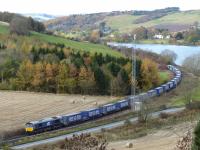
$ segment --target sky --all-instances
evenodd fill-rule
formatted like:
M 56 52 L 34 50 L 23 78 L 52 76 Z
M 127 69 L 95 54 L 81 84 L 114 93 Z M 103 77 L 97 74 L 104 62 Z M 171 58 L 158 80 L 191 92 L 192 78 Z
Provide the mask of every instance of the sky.
M 99 12 L 105 12 L 121 10 L 123 11 L 126 10 L 150 10 L 159 9 L 167 7 L 180 7 L 181 10 L 200 9 L 200 0 L 0 0 L 0 11 L 6 11 L 18 13 L 45 13 L 47 14 L 63 16 L 63 15 L 78 14 L 92 13 Z

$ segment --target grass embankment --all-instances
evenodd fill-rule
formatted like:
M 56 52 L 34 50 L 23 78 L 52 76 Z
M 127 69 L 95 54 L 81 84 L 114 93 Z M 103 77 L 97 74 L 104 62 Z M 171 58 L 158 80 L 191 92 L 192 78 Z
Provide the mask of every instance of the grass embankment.
M 160 82 L 163 83 L 167 82 L 168 80 L 169 82 L 170 76 L 170 72 L 168 71 L 160 71 L 159 74 L 160 78 Z
M 140 40 L 136 42 L 139 44 L 170 44 L 168 39 L 149 39 L 145 40 Z
M 185 101 L 187 101 L 185 97 L 187 96 L 187 94 L 187 93 L 185 93 L 186 95 L 184 95 L 174 98 L 172 104 L 171 102 L 172 106 L 180 107 L 186 105 L 184 104 L 188 102 Z M 191 93 L 188 93 L 188 94 L 191 94 L 191 101 L 194 101 L 192 102 L 196 101 L 200 101 L 200 86 L 199 84 L 196 88 L 191 91 Z M 198 80 L 197 82 L 199 82 Z
M 93 54 L 97 52 L 98 53 L 102 53 L 104 55 L 108 54 L 116 57 L 123 57 L 123 54 L 112 49 L 104 45 L 100 44 L 95 44 L 87 42 L 80 42 L 69 40 L 64 38 L 51 35 L 44 34 L 35 32 L 31 32 L 30 38 L 40 40 L 45 42 L 54 43 L 64 44 L 67 47 L 69 47 L 76 50 L 85 51 L 89 52 Z M 9 33 L 9 29 L 8 26 L 2 25 L 0 23 L 0 34 L 7 34 Z

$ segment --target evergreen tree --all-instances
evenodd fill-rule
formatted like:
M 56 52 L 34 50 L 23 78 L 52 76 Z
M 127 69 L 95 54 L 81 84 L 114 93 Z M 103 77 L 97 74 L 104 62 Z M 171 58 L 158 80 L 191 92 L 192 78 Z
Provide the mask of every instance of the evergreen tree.
M 94 73 L 95 80 L 100 93 L 105 94 L 106 94 L 109 83 L 109 79 L 107 78 L 106 77 L 103 71 L 99 68 L 97 68 Z
M 196 127 L 194 132 L 194 136 L 192 150 L 199 150 L 200 148 L 200 121 L 199 121 Z

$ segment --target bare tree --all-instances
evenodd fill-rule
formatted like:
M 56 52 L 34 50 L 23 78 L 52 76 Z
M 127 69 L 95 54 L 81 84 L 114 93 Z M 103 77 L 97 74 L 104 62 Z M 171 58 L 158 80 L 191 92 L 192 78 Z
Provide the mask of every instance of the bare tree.
M 151 107 L 149 103 L 148 105 L 148 103 L 144 101 L 141 106 L 140 111 L 138 113 L 138 122 L 144 123 L 148 123 L 147 122 L 150 117 L 150 113 Z
M 19 16 L 15 16 L 11 21 L 10 26 L 10 33 L 15 34 L 21 35 L 25 35 L 29 34 L 29 27 L 28 20 L 24 18 Z
M 167 49 L 163 51 L 162 50 L 161 54 L 168 62 L 169 63 L 174 63 L 175 62 L 177 58 L 177 54 L 174 52 L 170 50 L 167 50 Z
M 195 74 L 196 75 L 200 75 L 200 53 L 196 54 L 195 54 L 188 57 L 184 60 L 183 65 L 187 70 Z

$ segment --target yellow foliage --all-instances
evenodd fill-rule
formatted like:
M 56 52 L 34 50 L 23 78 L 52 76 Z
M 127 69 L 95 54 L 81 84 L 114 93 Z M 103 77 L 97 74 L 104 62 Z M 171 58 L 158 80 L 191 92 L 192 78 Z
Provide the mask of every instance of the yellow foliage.
M 147 58 L 145 58 L 142 62 L 141 68 L 141 72 L 142 80 L 141 78 L 142 87 L 145 91 L 146 90 L 152 87 L 153 86 L 154 86 L 158 85 L 160 81 L 158 73 L 158 68 L 157 64 L 153 61 Z

